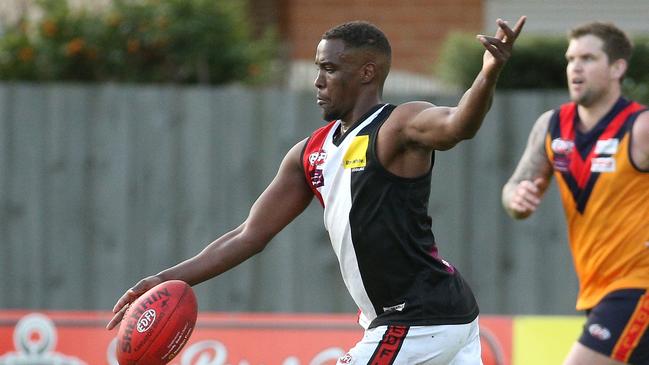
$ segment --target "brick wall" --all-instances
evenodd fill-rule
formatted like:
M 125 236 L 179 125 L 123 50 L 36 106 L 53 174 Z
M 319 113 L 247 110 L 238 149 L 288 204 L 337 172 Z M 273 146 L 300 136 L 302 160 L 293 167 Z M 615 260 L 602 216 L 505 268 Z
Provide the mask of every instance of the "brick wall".
M 280 0 L 278 10 L 281 14 L 279 18 L 281 32 L 287 41 L 289 55 L 292 60 L 304 60 L 309 61 L 313 59 L 315 48 L 323 33 L 331 27 L 349 20 L 367 20 L 379 26 L 386 34 L 391 42 L 393 50 L 393 70 L 401 70 L 416 73 L 430 73 L 442 42 L 449 31 L 459 30 L 477 32 L 483 29 L 483 0 L 334 0 L 324 1 L 302 0 Z

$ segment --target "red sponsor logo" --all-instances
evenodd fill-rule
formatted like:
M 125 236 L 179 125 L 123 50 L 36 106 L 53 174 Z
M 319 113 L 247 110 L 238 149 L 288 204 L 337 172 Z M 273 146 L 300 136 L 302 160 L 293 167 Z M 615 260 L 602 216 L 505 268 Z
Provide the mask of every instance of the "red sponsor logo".
M 628 360 L 632 352 L 636 347 L 641 337 L 645 332 L 649 323 L 649 295 L 645 295 L 641 300 L 622 335 L 622 336 L 613 352 L 613 358 L 625 362 Z

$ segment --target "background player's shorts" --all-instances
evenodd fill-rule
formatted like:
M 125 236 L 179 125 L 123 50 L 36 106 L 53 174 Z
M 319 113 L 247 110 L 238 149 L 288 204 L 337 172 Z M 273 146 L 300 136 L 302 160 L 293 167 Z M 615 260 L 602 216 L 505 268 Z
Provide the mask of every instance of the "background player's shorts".
M 644 289 L 625 289 L 612 292 L 605 296 L 588 314 L 587 321 L 583 329 L 579 342 L 588 348 L 622 362 L 640 365 L 649 365 L 649 292 Z
M 363 339 L 345 355 L 338 360 L 337 365 L 439 365 L 482 365 L 478 323 L 477 317 L 472 323 L 458 325 L 418 326 L 381 326 L 366 330 Z

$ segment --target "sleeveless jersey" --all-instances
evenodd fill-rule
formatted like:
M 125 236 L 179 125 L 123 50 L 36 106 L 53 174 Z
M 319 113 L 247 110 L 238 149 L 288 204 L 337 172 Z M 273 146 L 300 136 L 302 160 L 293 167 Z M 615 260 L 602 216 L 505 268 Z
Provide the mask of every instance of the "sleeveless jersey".
M 431 170 L 419 178 L 403 178 L 390 173 L 378 161 L 375 148 L 379 128 L 396 106 L 390 105 L 377 105 L 356 122 L 344 135 L 335 137 L 340 128 L 340 121 L 334 121 L 315 131 L 308 140 L 302 154 L 302 163 L 308 184 L 324 208 L 324 223 L 338 259 L 343 279 L 352 297 L 359 308 L 359 322 L 365 329 L 383 325 L 432 325 L 469 323 L 478 316 L 478 307 L 470 289 L 458 272 L 438 255 L 434 236 L 431 229 L 432 220 L 427 212 L 431 182 Z
M 581 310 L 592 308 L 607 294 L 615 290 L 625 288 L 649 288 L 649 173 L 639 170 L 630 159 L 631 148 L 631 129 L 639 113 L 646 109 L 643 105 L 620 98 L 610 112 L 590 131 L 583 133 L 576 128 L 579 119 L 576 103 L 565 104 L 555 111 L 551 119 L 545 143 L 546 152 L 553 166 L 566 216 L 569 242 L 580 286 L 576 309 Z

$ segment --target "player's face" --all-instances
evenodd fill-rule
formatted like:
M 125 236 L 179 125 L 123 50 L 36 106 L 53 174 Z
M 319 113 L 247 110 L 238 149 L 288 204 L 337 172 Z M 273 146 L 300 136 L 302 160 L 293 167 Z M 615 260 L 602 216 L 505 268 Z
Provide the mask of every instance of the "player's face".
M 602 99 L 610 91 L 613 83 L 619 83 L 619 78 L 616 78 L 607 55 L 603 50 L 603 41 L 599 38 L 593 35 L 587 35 L 570 40 L 568 48 L 566 52 L 568 89 L 569 89 L 571 100 L 583 106 L 590 106 Z
M 358 76 L 360 56 L 352 50 L 345 50 L 345 45 L 343 41 L 338 39 L 331 40 L 321 40 L 317 48 L 315 62 L 318 72 L 314 84 L 317 89 L 317 103 L 323 110 L 323 116 L 326 121 L 341 119 L 346 120 L 351 114 L 358 98 L 360 87 L 360 80 Z

